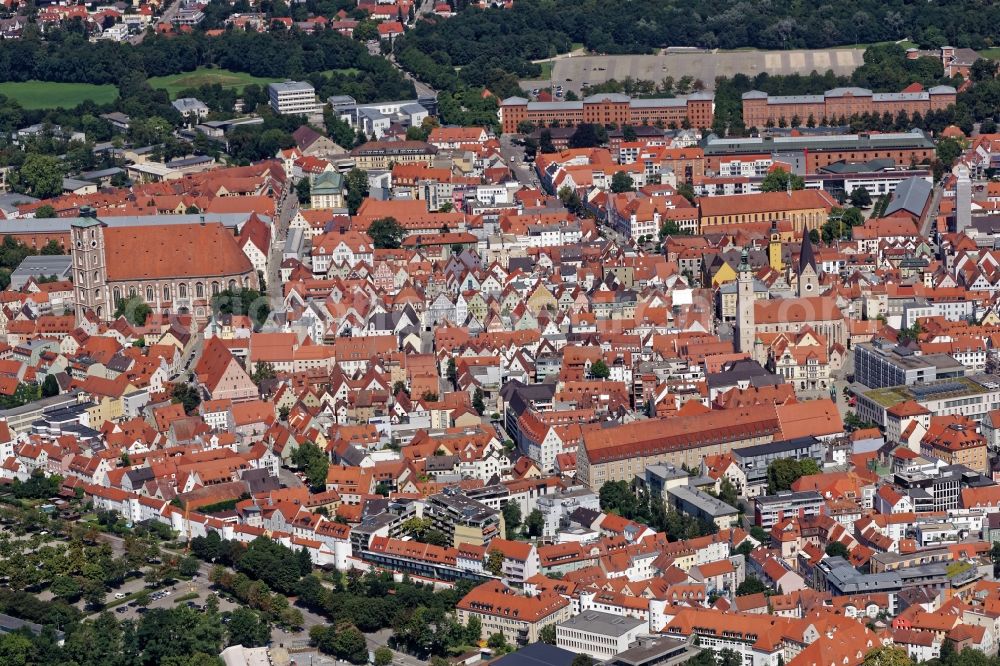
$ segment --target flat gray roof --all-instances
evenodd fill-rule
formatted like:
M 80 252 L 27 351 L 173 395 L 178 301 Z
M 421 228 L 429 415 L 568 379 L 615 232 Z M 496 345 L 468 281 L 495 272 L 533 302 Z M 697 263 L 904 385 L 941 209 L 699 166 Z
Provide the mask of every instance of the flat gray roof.
M 289 81 L 268 84 L 268 88 L 277 93 L 294 92 L 314 91 L 314 88 L 311 83 L 302 81 L 293 81 L 289 80 Z
M 556 626 L 613 637 L 619 637 L 633 630 L 639 626 L 646 625 L 647 622 L 629 617 L 625 617 L 597 611 L 587 610 L 559 624 Z

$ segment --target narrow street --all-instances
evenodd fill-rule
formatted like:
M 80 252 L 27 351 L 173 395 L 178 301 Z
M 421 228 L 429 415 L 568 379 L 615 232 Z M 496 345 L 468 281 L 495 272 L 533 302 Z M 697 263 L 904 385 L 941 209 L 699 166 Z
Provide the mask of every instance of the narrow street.
M 266 285 L 266 293 L 271 309 L 278 309 L 283 299 L 282 287 L 280 277 L 280 268 L 284 244 L 287 237 L 290 222 L 295 217 L 299 207 L 295 190 L 289 183 L 281 194 L 277 208 L 277 215 L 272 228 L 272 239 L 267 264 L 267 269 L 265 277 Z

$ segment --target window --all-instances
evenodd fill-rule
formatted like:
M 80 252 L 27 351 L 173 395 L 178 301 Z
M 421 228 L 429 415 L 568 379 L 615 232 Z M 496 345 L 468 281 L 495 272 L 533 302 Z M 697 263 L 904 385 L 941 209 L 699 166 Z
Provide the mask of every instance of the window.
M 147 286 L 146 291 L 146 297 L 147 303 L 152 303 L 155 299 L 154 292 L 154 288 L 151 286 Z
M 187 298 L 188 294 L 187 284 L 182 284 L 180 285 L 179 286 L 179 297 L 182 298 Z
M 163 300 L 165 301 L 169 301 L 170 299 L 170 290 L 169 286 L 164 286 L 163 289 Z
M 203 298 L 205 294 L 204 289 L 204 284 L 200 282 L 195 284 L 195 298 Z
M 122 301 L 122 296 L 120 288 L 116 287 L 113 290 L 113 301 L 116 306 Z

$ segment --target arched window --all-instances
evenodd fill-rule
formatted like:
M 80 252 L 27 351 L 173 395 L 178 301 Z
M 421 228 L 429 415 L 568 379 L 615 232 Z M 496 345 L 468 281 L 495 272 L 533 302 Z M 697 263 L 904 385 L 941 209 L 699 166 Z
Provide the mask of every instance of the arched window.
M 129 297 L 131 298 L 136 296 L 137 295 L 137 291 L 135 286 L 131 286 L 129 289 Z
M 113 301 L 116 306 L 121 302 L 122 296 L 120 288 L 116 287 L 113 290 Z
M 195 286 L 195 298 L 203 298 L 205 294 L 204 293 L 204 284 L 198 281 Z
M 170 290 L 169 286 L 164 286 L 163 289 L 163 300 L 165 301 L 169 301 L 170 299 Z
M 213 281 L 211 284 L 211 288 L 213 296 L 219 294 L 220 292 L 220 283 L 217 281 Z
M 188 290 L 187 285 L 183 283 L 179 285 L 179 297 L 183 299 L 183 298 L 187 298 L 188 294 Z
M 147 303 L 152 303 L 155 299 L 154 292 L 154 288 L 151 286 L 147 286 L 146 291 L 146 297 Z
M 228 289 L 232 290 L 236 289 L 237 283 L 235 279 L 230 279 L 228 285 Z

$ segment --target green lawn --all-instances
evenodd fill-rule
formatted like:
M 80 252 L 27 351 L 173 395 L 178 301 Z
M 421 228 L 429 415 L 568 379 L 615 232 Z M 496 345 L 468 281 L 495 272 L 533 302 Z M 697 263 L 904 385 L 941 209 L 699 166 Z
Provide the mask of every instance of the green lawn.
M 91 100 L 99 104 L 109 103 L 118 98 L 118 89 L 113 85 L 99 85 L 79 83 L 62 83 L 38 81 L 28 81 L 24 82 L 10 82 L 0 83 L 0 93 L 19 102 L 26 109 L 44 109 L 60 107 L 71 108 L 87 100 Z
M 554 64 L 554 61 L 549 60 L 535 63 L 541 65 L 541 73 L 536 79 L 550 79 L 551 77 Z
M 984 58 L 996 60 L 1000 59 L 1000 47 L 995 47 L 991 48 L 978 51 L 979 56 Z
M 202 67 L 190 72 L 185 72 L 173 75 L 150 78 L 148 81 L 151 87 L 164 89 L 170 94 L 171 98 L 176 98 L 179 92 L 185 89 L 194 88 L 207 84 L 219 84 L 224 88 L 232 88 L 241 90 L 247 85 L 256 83 L 263 86 L 279 79 L 274 79 L 255 77 L 249 74 L 222 69 Z

